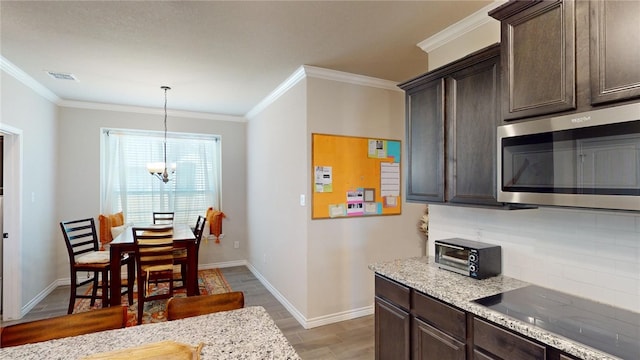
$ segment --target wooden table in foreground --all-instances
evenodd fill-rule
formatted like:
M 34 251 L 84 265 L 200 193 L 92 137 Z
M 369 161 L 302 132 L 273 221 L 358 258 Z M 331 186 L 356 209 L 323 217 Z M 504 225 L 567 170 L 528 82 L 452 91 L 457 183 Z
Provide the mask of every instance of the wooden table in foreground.
M 121 284 L 121 257 L 123 253 L 128 252 L 132 254 L 135 250 L 133 235 L 131 228 L 127 228 L 124 232 L 114 239 L 110 244 L 110 263 L 111 269 L 110 290 L 110 294 L 116 294 L 110 297 L 110 306 L 121 305 L 121 297 L 117 295 L 120 294 Z M 185 224 L 174 224 L 173 229 L 173 240 L 175 248 L 186 248 L 188 261 L 187 268 L 187 296 L 192 296 L 197 294 L 197 268 L 196 239 L 189 225 Z
M 270 359 L 284 359 L 299 360 L 299 356 L 263 307 L 256 306 L 235 310 L 221 312 L 173 321 L 154 323 L 66 338 L 0 349 L 0 359 L 80 359 L 90 355 L 120 350 L 170 340 L 196 348 L 202 342 L 201 360 L 214 359 L 220 360 L 233 359 L 255 360 Z

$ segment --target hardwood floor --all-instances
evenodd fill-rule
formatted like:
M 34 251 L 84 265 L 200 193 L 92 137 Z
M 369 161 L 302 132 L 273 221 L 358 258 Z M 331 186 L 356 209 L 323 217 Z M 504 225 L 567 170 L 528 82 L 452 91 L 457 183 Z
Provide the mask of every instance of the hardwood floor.
M 374 359 L 374 319 L 372 315 L 306 330 L 300 325 L 286 309 L 259 281 L 245 266 L 221 268 L 226 279 L 234 291 L 243 291 L 245 296 L 245 306 L 259 305 L 264 307 L 295 349 L 302 359 L 343 360 Z M 35 307 L 20 321 L 2 322 L 3 326 L 13 323 L 29 321 L 66 314 L 69 292 L 69 286 L 62 286 L 57 288 Z

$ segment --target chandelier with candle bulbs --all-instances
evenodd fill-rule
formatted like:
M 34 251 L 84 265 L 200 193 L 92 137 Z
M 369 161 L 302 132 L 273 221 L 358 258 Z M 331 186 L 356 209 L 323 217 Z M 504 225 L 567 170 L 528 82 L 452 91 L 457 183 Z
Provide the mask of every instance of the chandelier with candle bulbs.
M 151 175 L 154 175 L 164 183 L 170 182 L 169 173 L 174 174 L 176 169 L 176 163 L 167 164 L 167 91 L 171 89 L 169 86 L 160 86 L 164 91 L 165 98 L 164 105 L 164 162 L 156 162 L 147 164 L 147 169 Z

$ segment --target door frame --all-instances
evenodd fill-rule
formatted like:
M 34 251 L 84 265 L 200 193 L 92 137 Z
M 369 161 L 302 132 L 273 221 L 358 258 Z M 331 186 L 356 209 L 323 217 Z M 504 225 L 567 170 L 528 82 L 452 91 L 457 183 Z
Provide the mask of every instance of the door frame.
M 22 201 L 23 151 L 22 130 L 0 123 L 0 132 L 4 136 L 3 176 L 4 189 L 3 202 L 4 207 L 3 216 L 3 231 L 9 234 L 9 239 L 2 239 L 3 253 L 3 277 L 2 290 L 3 309 L 2 320 L 5 321 L 21 319 L 23 315 L 21 310 L 22 296 L 22 273 L 21 269 L 22 257 L 21 249 L 22 237 Z

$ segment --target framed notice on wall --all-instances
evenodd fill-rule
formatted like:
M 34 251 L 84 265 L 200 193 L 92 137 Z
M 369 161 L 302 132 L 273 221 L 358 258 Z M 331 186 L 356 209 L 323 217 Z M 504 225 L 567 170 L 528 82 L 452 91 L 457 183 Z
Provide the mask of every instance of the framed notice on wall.
M 319 219 L 401 214 L 401 171 L 400 167 L 401 153 L 401 142 L 397 140 L 322 134 L 313 133 L 312 141 L 312 219 Z

